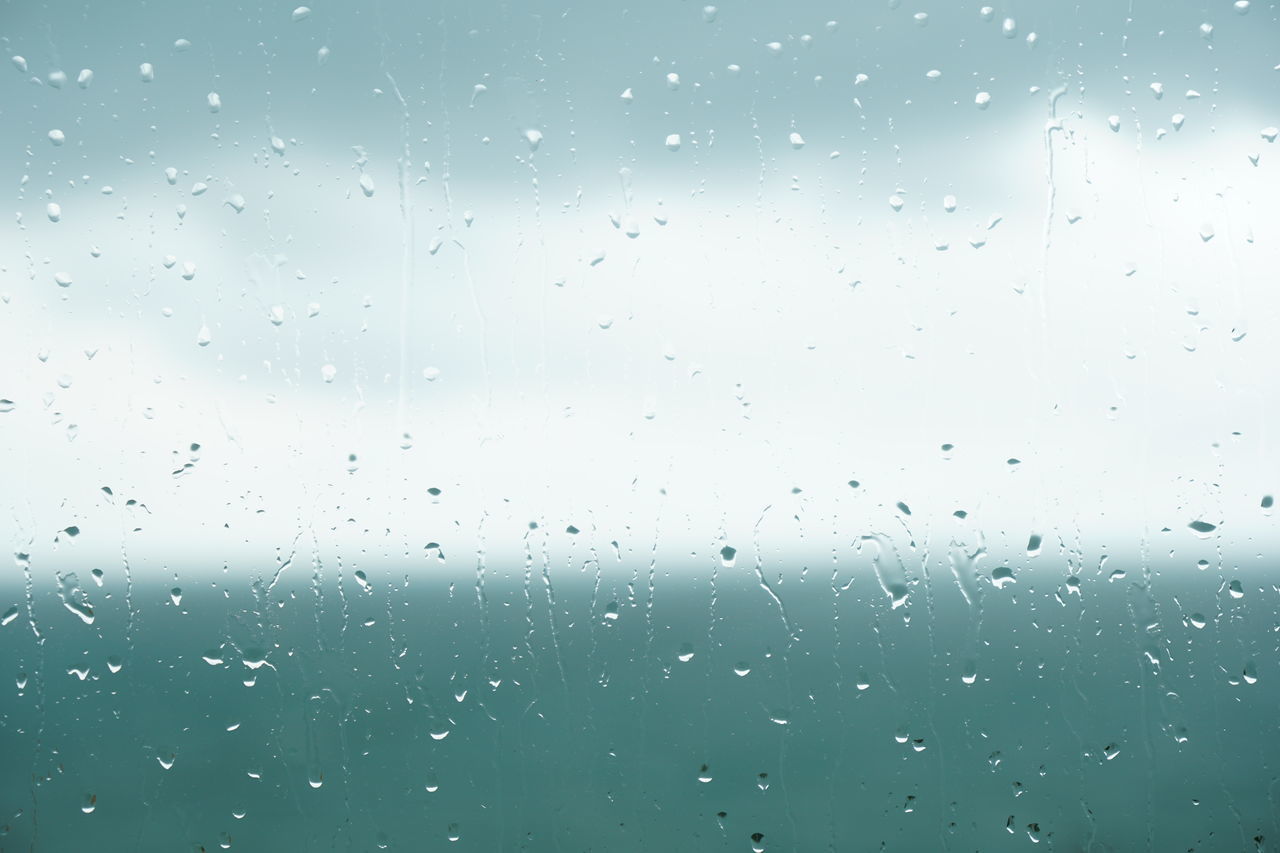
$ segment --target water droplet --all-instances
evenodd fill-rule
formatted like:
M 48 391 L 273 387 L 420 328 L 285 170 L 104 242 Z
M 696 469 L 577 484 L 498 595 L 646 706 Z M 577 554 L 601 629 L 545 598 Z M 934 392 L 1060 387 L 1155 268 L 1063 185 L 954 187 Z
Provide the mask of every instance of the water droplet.
M 1188 523 L 1188 528 L 1194 532 L 1200 538 L 1207 538 L 1213 531 L 1217 529 L 1217 525 L 1201 520 L 1196 520 Z
M 1244 597 L 1244 593 L 1241 581 L 1234 579 L 1228 585 L 1228 592 L 1231 598 L 1236 599 L 1240 599 Z
M 805 141 L 799 133 L 792 131 L 789 136 L 789 140 L 792 147 L 797 150 L 801 149 L 805 146 Z
M 216 113 L 220 111 L 222 106 L 220 95 L 216 92 L 210 92 L 207 96 L 207 103 L 211 113 Z
M 1002 35 L 1006 38 L 1014 38 L 1017 34 L 1017 24 L 1015 19 L 1011 17 L 1008 17 L 1003 20 L 1001 27 Z
M 153 64 L 146 62 L 140 64 L 139 69 L 139 75 L 142 82 L 147 83 L 153 82 L 155 78 L 155 72 Z
M 696 655 L 693 646 L 689 643 L 683 643 L 680 648 L 677 657 L 680 662 L 689 662 Z
M 671 151 L 677 151 L 681 146 L 681 138 L 680 134 L 670 134 L 666 137 L 665 144 L 666 148 Z
M 11 61 L 15 68 L 21 72 L 25 73 L 28 69 L 28 64 L 25 58 L 19 55 L 15 55 L 11 57 Z
M 359 179 L 359 185 L 361 190 L 365 197 L 372 197 L 375 192 L 375 187 L 373 179 L 367 173 L 362 173 Z
M 741 661 L 734 665 L 733 670 L 736 675 L 740 677 L 745 677 L 751 672 L 749 664 L 744 661 Z
M 326 364 L 321 367 L 320 371 L 322 378 L 325 383 L 332 383 L 336 376 L 337 370 L 335 366 L 331 364 Z
M 985 110 L 989 105 L 991 98 L 990 93 L 984 91 L 978 93 L 975 97 L 975 104 L 977 108 Z
M 59 129 L 53 129 L 48 132 L 48 138 L 54 146 L 60 146 L 64 144 L 65 140 L 65 135 L 63 131 Z
M 1242 676 L 1245 683 L 1251 685 L 1256 684 L 1258 680 L 1256 665 L 1253 661 L 1248 661 L 1244 666 L 1242 672 Z
M 537 151 L 542 141 L 543 137 L 542 132 L 536 129 L 528 129 L 523 134 L 524 138 L 528 145 L 530 151 Z
M 56 223 L 60 221 L 62 213 L 61 205 L 51 202 L 46 205 L 46 212 L 48 219 L 52 222 Z
M 312 12 L 311 8 L 306 6 L 299 6 L 294 9 L 291 16 L 293 22 L 298 22 L 303 20 L 310 16 Z

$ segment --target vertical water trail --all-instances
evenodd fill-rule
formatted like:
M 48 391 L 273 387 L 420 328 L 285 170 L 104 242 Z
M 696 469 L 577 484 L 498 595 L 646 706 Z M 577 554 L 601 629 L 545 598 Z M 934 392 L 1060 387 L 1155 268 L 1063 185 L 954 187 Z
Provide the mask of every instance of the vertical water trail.
M 411 292 L 415 275 L 414 216 L 410 177 L 411 159 L 410 136 L 410 111 L 407 103 L 390 71 L 386 67 L 385 45 L 384 44 L 383 71 L 401 108 L 401 154 L 397 161 L 398 200 L 401 223 L 401 255 L 399 321 L 399 350 L 396 418 L 401 446 L 406 447 L 412 443 L 407 421 L 408 380 L 409 374 L 408 342 L 411 311 Z

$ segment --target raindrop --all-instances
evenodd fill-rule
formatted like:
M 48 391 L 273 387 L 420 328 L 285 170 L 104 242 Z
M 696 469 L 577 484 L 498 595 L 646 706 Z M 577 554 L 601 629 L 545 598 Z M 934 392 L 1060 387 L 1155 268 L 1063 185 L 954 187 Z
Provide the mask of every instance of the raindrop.
M 1189 529 L 1193 531 L 1199 538 L 1207 538 L 1213 531 L 1217 529 L 1217 525 L 1201 520 L 1196 520 L 1191 522 L 1187 525 Z

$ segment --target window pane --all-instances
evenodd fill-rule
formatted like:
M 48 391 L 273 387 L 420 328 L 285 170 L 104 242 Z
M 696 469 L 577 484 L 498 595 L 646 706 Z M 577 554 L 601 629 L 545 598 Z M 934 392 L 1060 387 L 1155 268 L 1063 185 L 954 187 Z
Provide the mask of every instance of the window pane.
M 14 566 L 0 577 L 0 848 L 47 850 L 1004 850 L 1263 850 L 1279 836 L 1276 547 L 1278 314 L 1277 11 L 1272 3 L 779 3 L 581 2 L 53 3 L 0 5 L 0 168 L 14 214 L 0 241 L 0 494 Z

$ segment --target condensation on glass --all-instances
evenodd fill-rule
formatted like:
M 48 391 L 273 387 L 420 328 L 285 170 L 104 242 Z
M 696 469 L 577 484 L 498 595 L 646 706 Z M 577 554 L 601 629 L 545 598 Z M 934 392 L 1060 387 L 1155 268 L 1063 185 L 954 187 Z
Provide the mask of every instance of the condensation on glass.
M 745 3 L 411 2 L 54 3 L 0 2 L 0 172 L 11 214 L 0 230 L 0 521 L 12 558 L 0 581 L 0 848 L 18 850 L 1017 850 L 1270 850 L 1279 839 L 1277 439 L 1280 15 L 1274 2 Z

